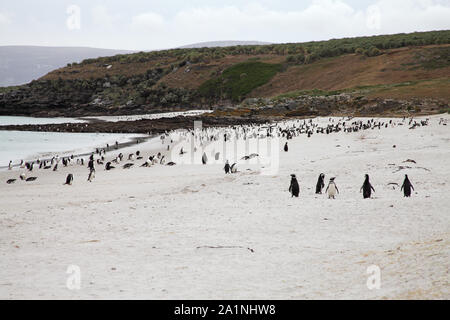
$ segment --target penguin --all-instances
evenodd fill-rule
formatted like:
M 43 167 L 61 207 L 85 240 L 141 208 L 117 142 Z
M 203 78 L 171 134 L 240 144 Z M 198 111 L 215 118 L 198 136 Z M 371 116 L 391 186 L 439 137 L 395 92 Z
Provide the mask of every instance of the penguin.
M 203 153 L 202 157 L 202 161 L 203 165 L 207 164 L 208 159 L 206 153 Z
M 365 176 L 365 180 L 360 190 L 360 192 L 363 191 L 363 198 L 366 199 L 371 197 L 371 195 L 372 189 L 374 193 L 375 191 L 375 190 L 369 181 L 369 176 L 367 173 Z
M 68 174 L 66 178 L 65 186 L 66 185 L 72 185 L 73 179 L 73 174 Z
M 21 180 L 25 180 L 26 179 L 26 175 L 23 173 L 21 173 L 19 177 L 20 177 Z
M 414 190 L 414 188 L 409 179 L 407 174 L 405 174 L 405 178 L 402 186 L 400 190 L 404 192 L 404 197 L 410 197 L 411 195 L 411 189 Z
M 89 173 L 87 181 L 92 182 L 92 181 L 95 177 L 95 169 L 91 169 Z
M 236 173 L 237 171 L 237 164 L 235 163 L 233 163 L 230 169 L 231 171 L 231 173 Z
M 291 193 L 291 197 L 299 197 L 299 185 L 295 174 L 291 174 L 291 180 L 289 188 L 289 192 Z
M 30 177 L 25 180 L 27 182 L 34 181 L 38 178 L 36 177 Z
M 127 169 L 131 168 L 134 164 L 132 163 L 127 163 L 123 165 L 123 169 Z
M 324 181 L 325 175 L 322 173 L 321 173 L 318 178 L 318 180 L 316 186 L 316 194 L 322 194 L 322 189 L 323 189 L 325 185 L 324 186 Z
M 114 169 L 115 167 L 111 165 L 111 162 L 107 162 L 105 166 L 105 169 L 108 170 Z
M 225 173 L 225 174 L 229 174 L 230 172 L 230 166 L 228 160 L 227 160 L 224 167 Z
M 331 199 L 335 199 L 336 191 L 338 195 L 339 193 L 339 191 L 334 181 L 335 180 L 334 176 L 332 179 L 331 177 L 328 185 L 326 191 L 328 194 L 328 198 Z
M 10 159 L 8 166 L 8 170 L 12 170 L 12 162 Z
M 288 152 L 288 143 L 286 142 L 284 146 L 284 151 L 287 152 Z
M 17 179 L 8 179 L 6 182 L 7 184 L 11 184 L 15 182 Z
M 176 165 L 176 163 L 171 161 L 166 164 L 167 166 L 171 166 Z
M 53 171 L 57 171 L 58 167 L 58 163 L 56 163 L 53 169 Z

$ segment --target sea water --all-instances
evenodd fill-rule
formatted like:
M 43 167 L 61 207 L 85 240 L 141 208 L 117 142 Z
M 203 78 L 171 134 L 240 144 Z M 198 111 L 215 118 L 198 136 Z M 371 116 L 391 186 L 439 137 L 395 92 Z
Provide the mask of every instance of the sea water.
M 121 134 L 99 133 L 66 133 L 44 132 L 16 131 L 0 131 L 0 167 L 7 166 L 11 159 L 15 165 L 22 160 L 34 160 L 38 158 L 50 158 L 56 154 L 63 155 L 77 154 L 91 152 L 97 148 L 106 147 L 106 143 L 113 146 L 116 140 L 120 143 L 128 141 L 134 137 L 143 136 L 136 134 Z
M 17 125 L 40 124 L 49 124 L 72 123 L 82 123 L 88 121 L 75 118 L 67 118 L 63 117 L 51 118 L 37 118 L 33 117 L 15 116 L 0 116 L 0 125 Z

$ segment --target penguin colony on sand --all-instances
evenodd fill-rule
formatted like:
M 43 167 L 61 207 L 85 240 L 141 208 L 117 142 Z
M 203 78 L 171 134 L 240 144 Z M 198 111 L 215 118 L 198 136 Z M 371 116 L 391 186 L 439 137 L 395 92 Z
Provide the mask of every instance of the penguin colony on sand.
M 290 140 L 303 134 L 310 138 L 315 134 L 330 134 L 340 132 L 352 133 L 367 130 L 379 130 L 386 128 L 407 125 L 411 130 L 428 125 L 428 119 L 419 121 L 404 118 L 400 121 L 388 120 L 384 121 L 374 119 L 356 120 L 349 117 L 340 119 L 330 118 L 325 126 L 313 121 L 313 119 L 288 121 L 275 123 L 240 125 L 218 128 L 209 128 L 182 130 L 176 130 L 163 133 L 160 137 L 162 145 L 166 144 L 169 151 L 175 135 L 180 140 L 194 139 L 194 153 L 198 147 L 202 147 L 209 143 L 222 139 L 226 142 L 233 140 L 246 140 L 254 138 L 282 138 Z M 124 159 L 124 155 L 120 153 L 109 161 L 105 160 L 106 150 L 110 152 L 118 149 L 119 145 L 117 141 L 112 149 L 108 144 L 105 149 L 96 149 L 89 158 L 87 166 L 89 170 L 87 181 L 92 182 L 95 177 L 95 165 L 104 165 L 104 171 L 114 170 Z M 57 171 L 61 162 L 64 167 L 76 165 L 85 166 L 85 158 L 70 156 L 61 158 L 57 155 L 49 160 L 39 160 L 28 162 L 20 161 L 20 169 L 26 169 L 31 173 L 36 163 L 40 169 Z M 166 162 L 166 156 L 159 152 L 155 155 L 150 155 L 139 167 L 151 167 L 157 164 L 171 166 L 177 165 L 172 161 Z M 128 154 L 128 162 L 122 165 L 122 169 L 130 169 L 135 166 L 133 161 L 145 159 L 138 150 L 137 152 Z M 334 199 L 339 192 L 334 178 L 332 176 L 325 191 L 330 199 Z M 374 189 L 369 181 L 369 177 L 367 174 L 361 190 L 364 198 L 370 198 Z M 298 197 L 300 190 L 296 175 L 291 175 L 291 183 L 289 191 L 293 197 Z M 406 175 L 401 189 L 406 197 L 410 197 L 413 186 Z M 318 178 L 315 190 L 315 194 L 321 194 L 325 186 L 325 176 L 322 172 Z M 238 173 L 238 165 L 235 161 L 231 166 L 227 159 L 224 168 L 225 174 Z M 35 181 L 37 177 L 27 177 L 22 172 L 20 179 L 28 182 Z M 254 153 L 249 155 L 244 155 L 240 160 L 247 160 L 260 156 Z M 65 185 L 71 185 L 74 179 L 73 174 L 68 174 Z M 203 165 L 208 164 L 208 155 L 204 152 L 201 159 Z M 284 152 L 290 151 L 287 140 L 283 148 Z M 447 125 L 447 119 L 441 119 L 438 125 Z M 182 156 L 187 153 L 182 147 L 179 151 L 179 155 Z M 8 179 L 6 183 L 11 184 L 15 183 L 17 179 Z M 12 170 L 13 164 L 11 160 L 8 165 L 8 169 Z M 215 153 L 214 158 L 218 161 L 220 153 Z

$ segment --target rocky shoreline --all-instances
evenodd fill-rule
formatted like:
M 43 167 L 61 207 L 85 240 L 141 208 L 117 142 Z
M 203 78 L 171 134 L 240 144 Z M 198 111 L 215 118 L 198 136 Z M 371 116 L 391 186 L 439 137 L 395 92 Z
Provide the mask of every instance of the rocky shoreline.
M 267 118 L 239 117 L 221 117 L 199 116 L 184 117 L 183 115 L 171 118 L 163 118 L 151 120 L 147 119 L 132 121 L 120 121 L 116 122 L 98 121 L 87 123 L 76 123 L 48 124 L 12 125 L 0 126 L 0 130 L 32 131 L 49 132 L 78 132 L 93 133 L 97 132 L 108 133 L 131 133 L 154 134 L 162 133 L 168 131 L 178 129 L 189 129 L 194 127 L 194 121 L 202 121 L 203 127 L 217 127 L 252 124 L 259 124 L 267 122 L 271 120 Z

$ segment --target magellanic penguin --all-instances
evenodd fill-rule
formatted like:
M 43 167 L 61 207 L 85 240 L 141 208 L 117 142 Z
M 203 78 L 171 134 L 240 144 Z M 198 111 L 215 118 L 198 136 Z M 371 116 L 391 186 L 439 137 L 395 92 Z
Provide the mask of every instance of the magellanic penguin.
M 332 179 L 331 177 L 328 185 L 326 191 L 328 194 L 328 198 L 331 199 L 331 198 L 334 199 L 336 195 L 336 193 L 339 194 L 339 191 L 334 181 L 335 180 L 334 176 Z
M 291 174 L 291 180 L 289 188 L 289 192 L 291 193 L 291 197 L 298 197 L 299 195 L 299 185 L 295 174 Z
M 410 197 L 411 195 L 411 189 L 414 190 L 414 188 L 410 181 L 409 180 L 408 175 L 405 174 L 405 178 L 403 184 L 401 188 L 401 192 L 403 189 L 404 195 L 404 197 Z
M 72 185 L 73 179 L 73 174 L 68 174 L 66 178 L 65 186 L 66 185 Z
M 374 189 L 369 181 L 369 176 L 367 173 L 365 176 L 365 180 L 360 190 L 360 192 L 363 191 L 363 195 L 364 199 L 370 198 L 372 190 L 375 192 L 375 189 Z
M 316 186 L 316 194 L 322 194 L 322 190 L 324 187 L 325 186 L 324 181 L 325 175 L 322 173 L 321 173 L 318 178 L 318 180 Z

